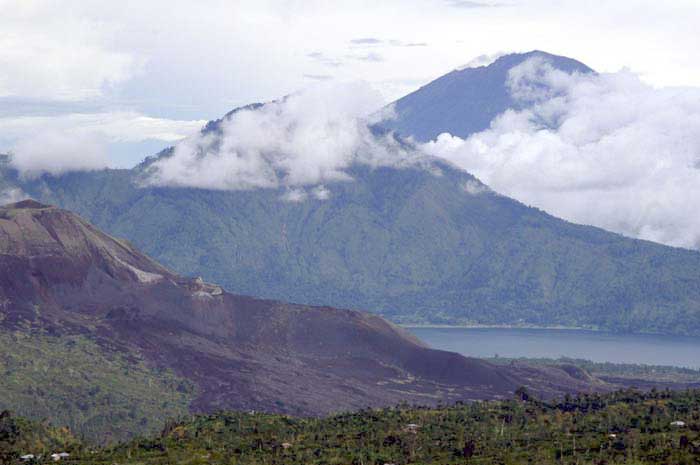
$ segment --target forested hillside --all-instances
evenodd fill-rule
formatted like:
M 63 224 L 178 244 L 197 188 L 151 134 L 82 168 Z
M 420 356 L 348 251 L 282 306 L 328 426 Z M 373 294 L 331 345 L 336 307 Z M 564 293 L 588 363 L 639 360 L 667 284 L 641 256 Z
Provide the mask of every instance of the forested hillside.
M 432 409 L 403 406 L 345 414 L 322 419 L 302 419 L 256 413 L 223 413 L 195 417 L 168 423 L 160 436 L 139 439 L 114 447 L 93 452 L 84 447 L 73 447 L 71 463 L 92 464 L 110 463 L 115 464 L 373 464 L 524 464 L 696 464 L 700 459 L 700 391 L 639 393 L 632 391 L 622 391 L 606 395 L 583 395 L 549 403 L 531 398 L 525 390 L 519 389 L 514 400 L 507 401 L 461 404 Z M 14 456 L 20 453 L 17 444 L 30 447 L 14 438 Z

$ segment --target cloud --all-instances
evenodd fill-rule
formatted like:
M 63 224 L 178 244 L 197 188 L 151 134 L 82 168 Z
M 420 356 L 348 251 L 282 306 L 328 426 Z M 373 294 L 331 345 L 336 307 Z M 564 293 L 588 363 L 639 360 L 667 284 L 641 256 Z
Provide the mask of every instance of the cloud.
M 489 3 L 476 1 L 462 0 L 446 0 L 449 6 L 457 8 L 470 9 L 490 8 L 504 6 L 499 3 Z
M 491 54 L 483 54 L 476 57 L 471 60 L 466 64 L 456 69 L 462 71 L 463 70 L 469 68 L 474 68 L 478 67 L 487 66 L 491 64 L 504 55 L 508 54 L 508 52 L 498 52 Z
M 316 186 L 312 191 L 312 194 L 316 199 L 321 200 L 327 200 L 331 195 L 331 191 L 323 185 L 318 185 L 320 186 Z
M 143 62 L 138 56 L 113 49 L 110 45 L 119 31 L 103 22 L 92 21 L 85 17 L 78 17 L 64 11 L 59 13 L 52 7 L 34 2 L 2 1 L 2 32 L 0 36 L 0 98 L 9 96 L 48 99 L 59 101 L 77 101 L 94 98 L 102 95 L 105 89 L 124 82 L 138 73 Z
M 302 187 L 296 187 L 288 188 L 280 197 L 281 200 L 292 203 L 300 203 L 305 201 L 309 198 L 310 194 L 314 199 L 323 201 L 331 197 L 331 191 L 323 185 L 319 185 L 309 190 Z
M 364 38 L 360 38 L 352 39 L 350 42 L 355 45 L 375 45 L 382 44 L 384 41 L 380 39 L 372 37 L 368 37 Z
M 401 47 L 424 47 L 428 45 L 426 42 L 407 42 L 400 40 L 394 39 L 386 40 L 373 37 L 367 37 L 363 38 L 350 39 L 350 43 L 352 46 L 365 47 L 370 47 L 384 45 L 384 46 Z
M 299 189 L 304 186 L 318 186 L 311 193 L 318 199 L 328 198 L 329 192 L 319 184 L 352 179 L 345 170 L 356 162 L 373 166 L 407 163 L 418 154 L 408 153 L 389 136 L 381 138 L 373 136 L 367 126 L 370 114 L 376 115 L 383 102 L 379 94 L 365 83 L 320 83 L 277 102 L 269 103 L 258 109 L 238 112 L 222 123 L 222 136 L 215 134 L 198 134 L 177 144 L 171 157 L 159 159 L 151 165 L 145 184 L 229 190 L 288 187 L 285 200 L 300 201 L 307 193 Z
M 0 206 L 21 201 L 29 197 L 28 195 L 24 193 L 21 189 L 17 188 L 8 188 L 0 191 Z
M 473 180 L 468 180 L 462 185 L 462 189 L 469 194 L 473 195 L 477 195 L 490 192 L 490 189 L 485 185 L 480 182 Z
M 0 118 L 0 151 L 9 150 L 12 154 L 11 163 L 24 177 L 32 177 L 43 173 L 60 174 L 69 171 L 99 169 L 109 165 L 110 161 L 107 155 L 107 144 L 139 142 L 149 140 L 157 140 L 169 143 L 173 143 L 199 131 L 205 121 L 181 121 L 148 117 L 135 112 L 113 112 L 109 113 L 70 114 L 51 116 L 33 116 Z
M 77 138 L 70 133 L 56 132 L 48 132 L 35 137 L 21 140 L 15 145 L 11 153 L 11 164 L 26 178 L 33 178 L 44 173 L 58 175 L 72 171 L 85 171 L 102 169 L 107 167 L 108 161 L 105 143 L 94 137 L 87 137 Z
M 410 42 L 406 43 L 400 43 L 394 45 L 405 47 L 424 47 L 428 46 L 428 42 Z
M 574 222 L 594 225 L 631 236 L 683 247 L 700 248 L 700 217 L 696 211 L 700 201 L 700 130 L 700 88 L 653 88 L 628 71 L 606 74 L 567 74 L 553 68 L 546 61 L 534 59 L 510 70 L 508 84 L 511 94 L 528 108 L 521 111 L 508 110 L 493 121 L 489 129 L 463 140 L 445 133 L 423 147 L 430 154 L 443 157 L 471 172 L 497 191 Z
M 174 120 L 149 117 L 136 112 L 124 111 L 120 112 L 90 113 L 73 113 L 51 116 L 32 116 L 0 118 L 0 140 L 20 139 L 26 137 L 35 137 L 45 131 L 60 131 L 71 132 L 78 137 L 87 134 L 95 134 L 101 136 L 110 141 L 121 141 L 130 142 L 148 139 L 156 139 L 171 142 L 177 141 L 199 130 L 207 122 L 203 120 Z
M 325 66 L 334 67 L 338 67 L 342 65 L 342 62 L 325 54 L 325 53 L 318 51 L 307 53 L 307 57 L 320 64 Z
M 378 53 L 374 52 L 371 52 L 366 54 L 360 55 L 355 55 L 350 57 L 352 58 L 360 61 L 371 62 L 382 62 L 384 61 L 384 57 Z
M 308 196 L 307 192 L 302 188 L 289 188 L 281 197 L 282 201 L 293 203 L 298 203 L 302 202 L 306 200 Z
M 373 37 L 366 37 L 364 38 L 358 38 L 350 40 L 351 45 L 356 46 L 362 46 L 367 47 L 383 45 L 387 46 L 398 47 L 424 47 L 428 45 L 426 42 L 407 42 L 395 39 L 385 40 Z
M 332 80 L 333 76 L 332 75 L 320 74 L 303 74 L 304 78 L 313 80 L 318 81 L 323 81 Z

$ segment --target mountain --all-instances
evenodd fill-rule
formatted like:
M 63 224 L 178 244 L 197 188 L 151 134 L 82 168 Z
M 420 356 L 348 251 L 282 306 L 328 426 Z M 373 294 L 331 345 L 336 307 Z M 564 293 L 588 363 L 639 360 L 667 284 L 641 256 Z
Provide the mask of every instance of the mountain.
M 144 185 L 143 178 L 154 157 L 133 169 L 96 171 L 23 179 L 6 163 L 0 163 L 0 188 L 20 190 L 37 199 L 75 211 L 109 233 L 127 239 L 166 266 L 186 276 L 200 276 L 232 292 L 299 303 L 369 310 L 401 323 L 575 326 L 616 331 L 700 335 L 700 253 L 627 238 L 596 228 L 568 223 L 492 191 L 475 177 L 443 161 L 429 160 L 421 165 L 383 166 L 356 163 L 346 172 L 353 180 L 325 183 L 330 195 L 323 200 L 312 196 L 298 202 L 284 201 L 285 188 L 230 191 Z M 505 56 L 488 67 L 454 72 L 454 76 L 494 76 L 491 86 L 506 92 L 504 81 L 507 70 L 533 54 Z M 221 137 L 221 120 L 209 123 L 203 131 L 209 138 Z M 553 57 L 555 64 L 569 70 L 587 71 L 572 60 Z M 242 111 L 259 111 L 258 104 L 231 112 L 225 119 Z M 173 150 L 165 150 L 156 157 L 171 157 Z
M 494 118 L 508 109 L 521 109 L 522 104 L 513 98 L 507 86 L 509 71 L 514 67 L 531 58 L 539 57 L 547 61 L 555 68 L 568 73 L 593 73 L 592 69 L 578 61 L 540 51 L 532 51 L 525 53 L 503 55 L 488 66 L 455 70 L 431 82 L 417 90 L 399 99 L 392 104 L 396 118 L 380 123 L 384 128 L 395 131 L 405 136 L 413 136 L 418 142 L 426 142 L 434 139 L 440 134 L 445 132 L 464 138 L 472 134 L 487 129 Z
M 178 188 L 138 187 L 138 170 L 117 170 L 49 176 L 21 184 L 25 192 L 75 211 L 114 235 L 125 237 L 170 268 L 217 283 L 233 292 L 301 303 L 361 309 L 379 312 L 396 322 L 446 324 L 518 324 L 579 326 L 621 331 L 700 335 L 700 253 L 627 238 L 592 227 L 571 224 L 492 192 L 467 173 L 436 161 L 441 176 L 420 168 L 372 168 L 357 166 L 351 171 L 354 181 L 330 184 L 331 198 L 292 203 L 279 200 L 284 191 L 273 189 L 233 192 Z
M 148 431 L 169 416 L 222 409 L 261 410 L 300 415 L 317 415 L 369 406 L 393 405 L 401 401 L 424 404 L 450 400 L 507 397 L 521 384 L 545 396 L 576 390 L 605 389 L 605 384 L 574 376 L 562 368 L 505 367 L 426 347 L 412 335 L 377 316 L 355 311 L 297 305 L 230 294 L 200 279 L 183 278 L 146 257 L 127 242 L 110 237 L 70 212 L 29 200 L 0 208 L 0 340 L 3 346 L 0 408 L 39 418 L 48 417 L 79 430 L 82 434 L 103 440 Z

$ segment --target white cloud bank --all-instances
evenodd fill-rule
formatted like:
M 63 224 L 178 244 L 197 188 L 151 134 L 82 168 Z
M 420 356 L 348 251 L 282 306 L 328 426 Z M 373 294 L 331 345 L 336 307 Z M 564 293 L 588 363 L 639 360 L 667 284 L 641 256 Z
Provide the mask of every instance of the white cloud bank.
M 73 171 L 84 171 L 100 169 L 107 167 L 107 156 L 105 146 L 96 137 L 86 137 L 76 138 L 67 133 L 55 132 L 40 134 L 40 137 L 23 139 L 15 145 L 11 154 L 11 164 L 20 172 L 23 177 L 30 178 L 46 173 L 57 175 Z
M 29 197 L 22 190 L 18 188 L 13 187 L 11 188 L 7 188 L 1 191 L 0 192 L 0 206 L 21 201 Z
M 110 165 L 107 148 L 109 143 L 138 142 L 146 140 L 157 140 L 169 143 L 178 141 L 198 131 L 204 125 L 205 121 L 180 121 L 148 117 L 134 112 L 111 112 L 103 113 L 83 114 L 79 113 L 56 116 L 36 116 L 0 118 L 0 141 L 4 142 L 0 152 L 7 149 L 11 154 L 11 164 L 22 176 L 31 178 L 46 173 L 57 175 L 67 172 L 101 169 Z
M 142 65 L 139 59 L 132 54 L 115 50 L 111 45 L 120 31 L 117 27 L 104 21 L 96 21 L 76 13 L 77 9 L 47 1 L 0 0 L 0 70 L 0 97 L 15 96 L 63 101 L 77 101 L 97 97 L 103 94 L 105 89 L 124 82 L 138 73 Z
M 377 166 L 407 162 L 410 157 L 391 137 L 380 138 L 373 136 L 367 126 L 369 115 L 376 111 L 383 103 L 380 95 L 364 82 L 339 84 L 321 83 L 277 102 L 269 103 L 258 109 L 238 111 L 222 123 L 222 134 L 195 135 L 176 145 L 173 156 L 155 161 L 150 168 L 147 184 L 227 190 L 238 190 L 286 186 L 290 188 L 283 198 L 289 201 L 300 201 L 307 198 L 307 192 L 299 187 L 351 179 L 345 170 L 355 162 Z M 326 198 L 331 194 L 325 188 L 319 187 L 311 192 L 317 200 Z
M 464 65 L 457 68 L 458 72 L 469 68 L 475 68 L 479 67 L 488 66 L 493 63 L 499 58 L 507 54 L 508 52 L 501 51 L 491 54 L 482 54 L 474 58 L 468 62 Z
M 700 217 L 697 213 L 700 203 L 700 88 L 652 88 L 628 71 L 596 75 L 570 75 L 554 69 L 543 60 L 533 59 L 513 69 L 508 83 L 513 97 L 533 104 L 525 111 L 508 111 L 496 118 L 489 129 L 463 140 L 445 133 L 423 147 L 428 153 L 445 158 L 472 173 L 497 191 L 574 222 L 594 225 L 631 236 L 677 246 L 700 248 Z

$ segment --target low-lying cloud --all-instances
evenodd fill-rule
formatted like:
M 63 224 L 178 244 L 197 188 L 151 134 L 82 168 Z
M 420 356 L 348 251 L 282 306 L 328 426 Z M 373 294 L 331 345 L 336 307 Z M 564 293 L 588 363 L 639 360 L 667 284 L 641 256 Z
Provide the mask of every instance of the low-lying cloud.
M 299 201 L 307 198 L 308 192 L 301 187 L 352 179 L 346 170 L 356 162 L 375 166 L 405 163 L 411 156 L 391 136 L 377 137 L 370 132 L 367 115 L 376 114 L 386 117 L 386 112 L 375 113 L 384 104 L 381 95 L 366 84 L 360 82 L 339 84 L 321 83 L 279 101 L 268 103 L 258 109 L 238 111 L 221 123 L 221 133 L 198 134 L 177 144 L 172 155 L 155 161 L 149 168 L 146 184 L 226 190 L 238 190 L 285 187 L 290 188 L 284 200 Z M 331 194 L 324 188 L 318 188 L 311 193 L 318 199 L 326 198 Z
M 568 74 L 552 68 L 546 61 L 534 58 L 511 70 L 508 84 L 512 95 L 522 102 L 532 104 L 527 110 L 506 112 L 495 119 L 489 129 L 464 139 L 445 133 L 423 147 L 428 153 L 445 158 L 476 175 L 495 190 L 574 222 L 594 225 L 631 236 L 683 247 L 700 248 L 700 217 L 697 213 L 700 195 L 700 88 L 653 88 L 628 71 L 609 74 Z
M 463 70 L 469 68 L 475 68 L 480 67 L 487 66 L 495 62 L 499 58 L 507 54 L 509 52 L 498 52 L 491 54 L 483 54 L 476 57 L 471 60 L 461 67 L 457 68 L 457 70 Z
M 310 197 L 317 200 L 327 200 L 331 195 L 331 191 L 323 185 L 319 185 L 310 189 L 299 187 L 294 187 L 290 188 L 280 197 L 283 201 L 295 203 L 303 202 Z
M 7 152 L 11 154 L 10 164 L 26 179 L 46 173 L 58 175 L 71 171 L 80 171 L 100 169 L 109 166 L 111 161 L 108 156 L 108 145 L 116 143 L 131 143 L 149 140 L 156 140 L 168 143 L 174 143 L 198 131 L 205 121 L 181 121 L 148 117 L 134 112 L 112 112 L 108 113 L 77 113 L 52 116 L 32 116 L 0 118 L 0 153 Z
M 19 188 L 11 187 L 0 191 L 0 206 L 18 202 L 25 199 L 29 197 Z
M 55 132 L 48 132 L 34 138 L 21 139 L 14 147 L 11 153 L 11 164 L 26 178 L 31 178 L 46 173 L 57 175 L 73 171 L 85 171 L 101 169 L 107 167 L 108 160 L 105 145 L 94 136 L 77 138 L 69 133 Z

